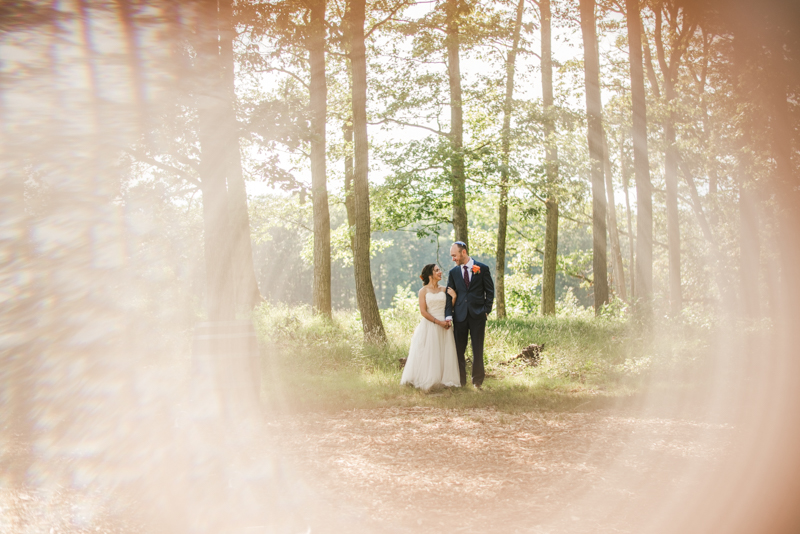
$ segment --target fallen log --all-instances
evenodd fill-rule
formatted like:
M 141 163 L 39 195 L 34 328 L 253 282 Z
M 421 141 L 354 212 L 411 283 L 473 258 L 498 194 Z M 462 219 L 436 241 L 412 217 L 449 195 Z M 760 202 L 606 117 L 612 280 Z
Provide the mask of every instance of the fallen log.
M 540 363 L 541 353 L 544 349 L 544 344 L 532 344 L 524 348 L 523 348 L 521 352 L 509 360 L 500 364 L 503 365 L 507 365 L 516 360 L 521 360 L 530 366 L 536 366 Z

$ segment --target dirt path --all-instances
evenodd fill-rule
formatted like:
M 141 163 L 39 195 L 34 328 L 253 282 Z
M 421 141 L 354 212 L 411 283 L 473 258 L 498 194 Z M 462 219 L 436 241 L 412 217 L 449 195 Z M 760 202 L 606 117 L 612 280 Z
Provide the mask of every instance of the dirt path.
M 671 520 L 675 505 L 684 506 L 716 469 L 733 432 L 732 427 L 681 420 L 634 417 L 612 412 L 507 414 L 491 410 L 454 411 L 432 408 L 391 408 L 272 418 L 268 431 L 287 459 L 287 467 L 304 478 L 315 503 L 308 512 L 312 532 L 554 532 L 658 532 Z

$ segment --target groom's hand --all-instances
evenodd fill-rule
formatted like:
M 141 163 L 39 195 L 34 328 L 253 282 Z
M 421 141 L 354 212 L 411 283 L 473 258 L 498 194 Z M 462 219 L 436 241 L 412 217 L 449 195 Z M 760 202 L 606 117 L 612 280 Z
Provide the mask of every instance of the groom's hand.
M 445 329 L 449 329 L 452 325 L 452 321 L 450 320 L 446 320 L 445 323 Z

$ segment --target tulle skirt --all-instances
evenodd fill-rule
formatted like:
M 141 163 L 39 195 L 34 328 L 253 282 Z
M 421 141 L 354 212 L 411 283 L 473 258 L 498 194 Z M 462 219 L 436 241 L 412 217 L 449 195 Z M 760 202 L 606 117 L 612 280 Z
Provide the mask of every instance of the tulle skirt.
M 452 328 L 446 329 L 423 318 L 412 336 L 408 358 L 401 379 L 401 384 L 409 384 L 426 391 L 437 384 L 453 387 L 461 387 L 455 343 Z

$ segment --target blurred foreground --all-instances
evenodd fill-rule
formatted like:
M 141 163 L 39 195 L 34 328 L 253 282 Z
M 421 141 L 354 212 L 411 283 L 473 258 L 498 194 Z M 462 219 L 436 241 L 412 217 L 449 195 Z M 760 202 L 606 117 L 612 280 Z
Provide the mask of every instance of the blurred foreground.
M 418 315 L 400 303 L 385 315 L 390 344 L 375 347 L 360 340 L 357 314 L 338 313 L 331 324 L 302 308 L 261 307 L 254 320 L 261 339 L 262 411 L 225 412 L 213 388 L 191 379 L 188 337 L 170 367 L 154 362 L 136 367 L 108 393 L 105 402 L 91 403 L 82 414 L 69 401 L 58 406 L 66 414 L 62 427 L 45 428 L 39 419 L 27 444 L 20 434 L 4 433 L 4 472 L 21 472 L 17 480 L 6 476 L 2 493 L 2 529 L 12 532 L 375 532 L 496 531 L 521 532 L 735 532 L 771 508 L 745 505 L 732 515 L 727 507 L 749 493 L 770 464 L 776 444 L 764 436 L 781 431 L 780 397 L 761 387 L 761 380 L 778 381 L 759 361 L 757 350 L 774 349 L 771 326 L 691 325 L 676 323 L 649 338 L 628 318 L 568 317 L 490 322 L 487 351 L 489 376 L 481 393 L 470 387 L 424 393 L 399 385 L 398 357 L 404 356 Z M 547 344 L 539 367 L 502 364 L 532 340 Z M 76 389 L 75 402 L 94 390 L 88 381 Z M 98 391 L 104 383 L 97 374 L 91 382 Z M 132 394 L 123 401 L 118 394 L 128 386 Z M 782 481 L 776 471 L 769 483 Z
M 770 324 L 742 321 L 723 308 L 708 327 L 664 320 L 647 333 L 626 319 L 511 319 L 490 324 L 490 379 L 483 394 L 467 389 L 426 395 L 398 386 L 400 358 L 417 318 L 412 308 L 384 311 L 389 341 L 384 347 L 365 344 L 356 316 L 342 311 L 329 324 L 303 310 L 260 308 L 253 318 L 261 334 L 262 404 L 229 411 L 212 382 L 192 378 L 191 343 L 196 324 L 223 309 L 233 315 L 229 288 L 213 272 L 228 256 L 210 253 L 199 233 L 227 251 L 227 224 L 202 226 L 184 203 L 209 183 L 197 184 L 198 152 L 205 152 L 202 170 L 231 156 L 223 146 L 201 151 L 196 130 L 152 133 L 159 118 L 181 116 L 192 125 L 209 101 L 202 63 L 191 80 L 186 65 L 207 41 L 183 47 L 207 21 L 197 14 L 217 3 L 137 2 L 140 27 L 133 32 L 128 2 L 80 2 L 4 2 L 0 8 L 0 470 L 0 531 L 14 533 L 256 533 L 465 531 L 575 532 L 792 533 L 800 531 L 800 387 L 800 315 L 798 187 L 789 147 L 768 189 L 776 199 L 776 225 L 758 229 L 771 235 L 765 275 L 773 284 Z M 141 143 L 169 149 L 178 137 L 192 157 L 169 170 L 182 178 L 168 187 L 146 173 L 133 173 L 130 158 Z M 547 357 L 539 369 L 504 367 L 500 363 L 531 342 L 545 342 Z M 206 189 L 203 197 L 225 214 L 226 200 Z M 219 130 L 206 121 L 202 133 L 213 140 Z M 158 170 L 168 163 L 147 162 Z

